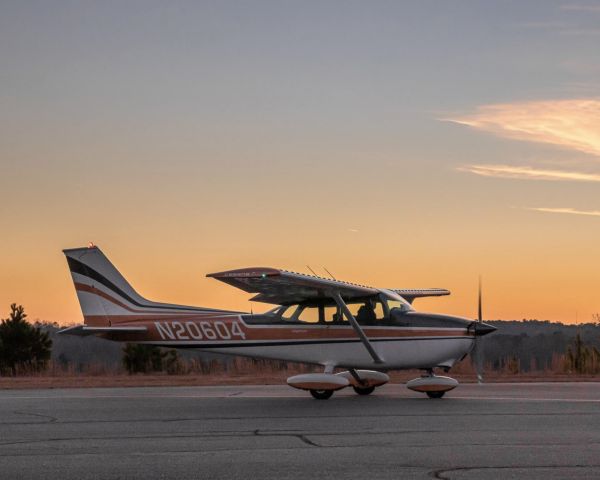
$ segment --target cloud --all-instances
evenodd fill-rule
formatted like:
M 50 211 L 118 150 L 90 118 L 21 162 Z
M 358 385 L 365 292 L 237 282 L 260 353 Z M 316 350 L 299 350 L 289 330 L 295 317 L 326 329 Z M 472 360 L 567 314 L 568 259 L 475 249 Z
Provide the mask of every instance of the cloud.
M 590 13 L 600 13 L 600 5 L 578 4 L 567 4 L 560 6 L 561 10 L 570 11 L 576 11 Z
M 596 28 L 582 28 L 578 27 L 576 28 L 567 28 L 559 31 L 559 33 L 564 35 L 581 36 L 596 36 L 600 35 L 600 29 Z
M 585 99 L 537 101 L 487 105 L 479 107 L 475 113 L 445 120 L 468 126 L 503 137 L 554 145 L 595 156 L 600 158 L 600 100 L 595 98 Z
M 571 36 L 595 36 L 600 35 L 600 29 L 592 27 L 585 27 L 577 25 L 571 25 L 561 22 L 527 22 L 514 25 L 517 28 L 529 30 L 535 30 L 553 34 L 557 34 Z
M 527 207 L 524 209 L 528 210 L 541 212 L 554 213 L 568 214 L 590 216 L 600 216 L 600 211 L 593 211 L 579 210 L 571 208 L 558 208 L 536 207 Z
M 519 28 L 530 29 L 546 29 L 559 30 L 570 26 L 564 22 L 550 21 L 531 21 L 529 22 L 523 22 L 515 24 L 515 27 Z
M 482 176 L 489 177 L 532 180 L 561 181 L 598 182 L 600 182 L 600 174 L 583 173 L 571 171 L 538 169 L 533 167 L 527 166 L 491 165 L 468 165 L 457 168 L 458 170 L 467 172 Z

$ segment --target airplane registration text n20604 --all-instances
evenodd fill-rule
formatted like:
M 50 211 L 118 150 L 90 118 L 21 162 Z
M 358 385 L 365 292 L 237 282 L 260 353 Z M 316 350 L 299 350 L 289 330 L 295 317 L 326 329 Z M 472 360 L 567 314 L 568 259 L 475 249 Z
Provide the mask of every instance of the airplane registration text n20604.
M 198 322 L 188 321 L 162 321 L 160 322 L 153 322 L 162 340 L 228 340 L 236 338 L 246 339 L 245 334 L 236 320 L 229 324 L 222 321 L 202 321 Z

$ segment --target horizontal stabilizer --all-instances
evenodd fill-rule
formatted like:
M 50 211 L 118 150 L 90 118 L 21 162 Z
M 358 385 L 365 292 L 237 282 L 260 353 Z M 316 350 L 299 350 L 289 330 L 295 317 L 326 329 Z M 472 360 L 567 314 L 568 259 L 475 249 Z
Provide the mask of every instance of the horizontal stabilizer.
M 117 333 L 143 333 L 147 331 L 147 327 L 143 326 L 131 326 L 97 327 L 82 325 L 76 325 L 78 326 L 69 327 L 61 330 L 57 333 L 78 336 L 86 336 L 98 334 Z

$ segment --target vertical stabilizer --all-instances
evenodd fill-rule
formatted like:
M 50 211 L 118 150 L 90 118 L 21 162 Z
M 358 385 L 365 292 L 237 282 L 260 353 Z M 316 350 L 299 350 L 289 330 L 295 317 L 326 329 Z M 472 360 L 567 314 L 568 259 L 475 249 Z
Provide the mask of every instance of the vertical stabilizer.
M 66 256 L 86 325 L 99 326 L 108 326 L 128 321 L 145 319 L 153 315 L 175 315 L 196 314 L 204 312 L 222 312 L 217 310 L 162 303 L 149 301 L 136 292 L 130 284 L 101 251 L 97 246 L 69 249 L 63 251 Z

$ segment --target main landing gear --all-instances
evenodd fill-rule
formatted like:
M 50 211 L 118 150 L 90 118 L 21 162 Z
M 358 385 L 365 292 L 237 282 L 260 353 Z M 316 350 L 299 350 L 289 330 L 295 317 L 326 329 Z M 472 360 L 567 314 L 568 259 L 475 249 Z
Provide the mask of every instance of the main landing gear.
M 314 389 L 310 389 L 310 394 L 316 399 L 321 400 L 325 400 L 330 398 L 333 394 L 335 390 L 328 390 L 322 389 L 318 390 Z M 362 387 L 352 386 L 353 390 L 359 395 L 364 396 L 369 395 L 374 392 L 375 386 L 366 387 Z
M 389 381 L 389 377 L 386 373 L 368 370 L 358 370 L 353 369 L 334 374 L 330 371 L 326 373 L 316 373 L 297 375 L 287 379 L 287 383 L 292 387 L 304 390 L 308 390 L 315 399 L 322 400 L 330 399 L 334 391 L 351 386 L 358 395 L 364 396 L 373 393 L 376 387 L 383 385 Z
M 370 395 L 375 390 L 375 386 L 365 387 L 363 387 L 353 386 L 354 391 L 359 395 L 366 396 L 366 395 Z

